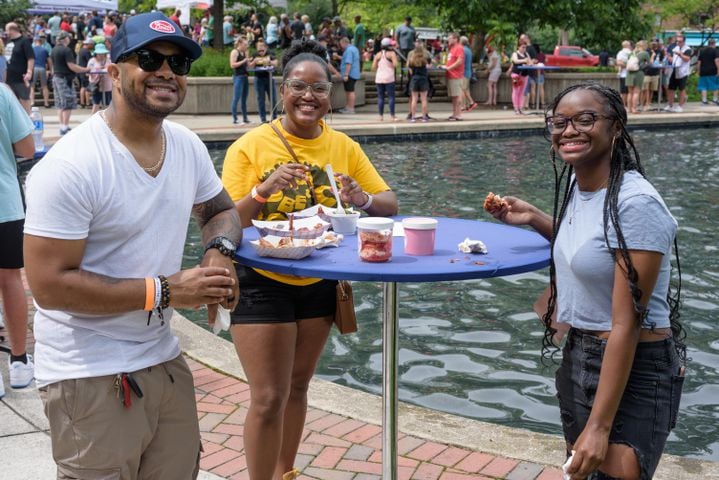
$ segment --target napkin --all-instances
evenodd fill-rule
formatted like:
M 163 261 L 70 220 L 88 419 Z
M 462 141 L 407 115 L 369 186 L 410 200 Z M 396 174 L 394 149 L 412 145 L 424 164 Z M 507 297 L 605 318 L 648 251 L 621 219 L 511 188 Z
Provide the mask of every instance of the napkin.
M 215 322 L 213 326 L 213 332 L 216 336 L 223 330 L 227 331 L 230 327 L 230 310 L 226 309 L 222 305 L 218 305 L 218 309 L 217 316 Z
M 562 467 L 563 475 L 563 480 L 571 480 L 570 474 L 567 473 L 567 471 L 573 460 L 573 459 L 575 452 L 573 449 L 570 456 L 567 460 L 563 465 Z

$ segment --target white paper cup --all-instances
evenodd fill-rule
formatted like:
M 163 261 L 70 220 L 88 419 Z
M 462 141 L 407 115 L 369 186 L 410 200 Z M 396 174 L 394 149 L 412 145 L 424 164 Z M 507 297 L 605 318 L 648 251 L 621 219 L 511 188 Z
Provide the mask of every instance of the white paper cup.
M 334 232 L 339 234 L 352 235 L 356 234 L 357 221 L 360 216 L 360 212 L 346 213 L 339 211 L 328 213 L 332 226 Z

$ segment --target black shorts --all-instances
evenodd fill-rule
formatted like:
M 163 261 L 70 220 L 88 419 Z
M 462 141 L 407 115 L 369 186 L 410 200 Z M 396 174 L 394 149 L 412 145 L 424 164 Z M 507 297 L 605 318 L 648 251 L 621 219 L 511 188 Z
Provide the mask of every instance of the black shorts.
M 89 77 L 85 74 L 81 74 L 76 77 L 78 78 L 80 87 L 85 89 L 89 88 Z
M 92 96 L 92 105 L 103 105 L 107 106 L 110 104 L 112 97 L 112 91 L 104 92 L 97 91 L 93 91 Z
M 675 76 L 673 72 L 669 80 L 668 87 L 666 87 L 670 90 L 677 90 L 681 91 L 685 90 L 687 81 L 687 77 L 685 77 L 678 79 Z
M 235 265 L 240 288 L 240 299 L 236 308 L 231 314 L 231 324 L 291 323 L 304 319 L 322 317 L 333 317 L 336 309 L 336 289 L 337 281 L 323 280 L 307 286 L 299 286 L 286 284 L 266 277 L 258 273 L 254 269 L 240 265 Z
M 619 82 L 620 80 L 620 93 L 623 94 L 627 94 L 629 90 L 626 84 L 626 78 L 624 77 L 620 77 Z
M 422 76 L 415 76 L 417 75 L 411 77 L 410 84 L 410 92 L 425 92 L 429 91 L 429 81 L 428 77 Z
M 8 83 L 8 85 L 18 99 L 23 100 L 30 100 L 30 87 L 26 86 L 24 82 L 18 82 L 16 83 Z
M 0 268 L 5 269 L 20 269 L 24 267 L 23 258 L 23 237 L 24 219 L 0 223 Z
M 350 77 L 348 77 L 348 80 L 344 82 L 344 88 L 345 92 L 354 92 L 355 90 L 355 84 L 357 80 Z

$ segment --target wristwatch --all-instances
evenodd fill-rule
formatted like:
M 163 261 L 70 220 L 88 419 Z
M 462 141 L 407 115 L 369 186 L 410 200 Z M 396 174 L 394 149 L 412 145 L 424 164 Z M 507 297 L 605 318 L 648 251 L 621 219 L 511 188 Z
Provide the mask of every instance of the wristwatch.
M 212 239 L 205 249 L 205 253 L 209 250 L 213 248 L 218 249 L 221 254 L 231 258 L 233 258 L 237 248 L 235 244 L 229 239 L 225 237 L 219 236 Z

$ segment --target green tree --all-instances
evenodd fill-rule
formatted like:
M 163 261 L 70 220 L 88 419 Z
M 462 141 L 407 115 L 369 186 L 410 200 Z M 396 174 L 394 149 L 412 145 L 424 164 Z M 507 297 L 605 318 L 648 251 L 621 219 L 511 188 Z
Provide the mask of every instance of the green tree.
M 144 13 L 151 12 L 155 8 L 156 4 L 156 0 L 118 0 L 118 8 L 120 12 L 129 12 L 133 9 L 138 13 Z
M 4 25 L 6 23 L 17 19 L 24 18 L 26 14 L 25 11 L 31 7 L 29 0 L 0 0 L 0 24 Z
M 701 30 L 706 33 L 705 38 L 708 39 L 710 35 L 719 29 L 719 3 L 715 0 L 661 0 L 655 3 L 655 12 L 663 21 L 672 16 L 677 16 L 682 19 L 685 26 Z

